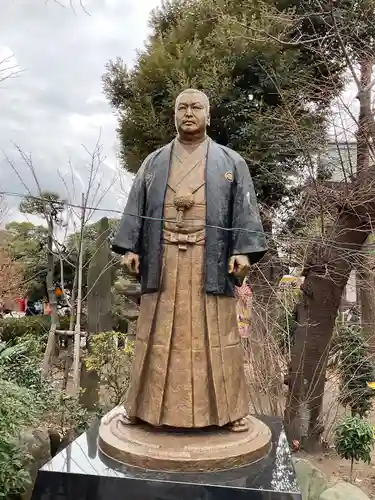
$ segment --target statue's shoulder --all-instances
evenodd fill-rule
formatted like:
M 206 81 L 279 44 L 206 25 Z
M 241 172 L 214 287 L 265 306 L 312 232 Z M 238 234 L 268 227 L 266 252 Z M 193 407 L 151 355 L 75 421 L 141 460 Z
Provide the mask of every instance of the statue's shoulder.
M 144 170 L 150 167 L 151 166 L 154 159 L 157 154 L 162 148 L 158 148 L 160 149 L 154 151 L 147 156 L 143 162 L 141 168 L 145 169 Z
M 154 159 L 161 155 L 162 153 L 170 150 L 173 144 L 173 141 L 159 148 L 152 153 L 151 154 L 152 159 Z
M 154 151 L 150 154 L 147 157 L 144 161 L 143 165 L 145 170 L 153 169 L 154 168 L 156 164 L 158 159 L 166 153 L 170 154 L 169 153 L 171 149 L 173 142 L 172 140 L 172 142 L 161 147 Z
M 232 162 L 236 165 L 245 162 L 245 161 L 241 155 L 232 149 L 228 147 L 219 144 L 214 141 L 211 142 L 213 143 L 215 148 L 219 148 L 218 149 L 221 153 L 222 154 L 226 156 L 228 160 Z

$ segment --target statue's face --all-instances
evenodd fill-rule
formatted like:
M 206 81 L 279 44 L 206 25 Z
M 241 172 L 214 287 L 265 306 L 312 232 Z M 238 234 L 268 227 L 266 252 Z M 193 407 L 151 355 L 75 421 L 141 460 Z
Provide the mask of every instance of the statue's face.
M 180 95 L 176 103 L 175 114 L 176 127 L 180 135 L 187 136 L 196 136 L 205 133 L 207 125 L 209 124 L 208 108 L 208 104 L 203 95 L 199 93 L 188 93 Z

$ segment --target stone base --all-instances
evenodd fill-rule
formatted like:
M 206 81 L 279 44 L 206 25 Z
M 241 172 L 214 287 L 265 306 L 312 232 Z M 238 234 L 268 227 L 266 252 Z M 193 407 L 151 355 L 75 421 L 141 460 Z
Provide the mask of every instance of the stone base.
M 137 468 L 122 464 L 105 456 L 97 449 L 99 422 L 94 424 L 90 429 L 57 455 L 39 471 L 33 494 L 32 500 L 106 500 L 114 498 L 118 500 L 270 500 L 302 500 L 297 483 L 289 449 L 281 419 L 258 416 L 272 432 L 272 450 L 263 458 L 249 465 L 233 469 L 216 472 L 166 472 Z
M 122 423 L 120 414 L 111 419 L 104 419 L 99 429 L 98 446 L 105 455 L 121 463 L 151 470 L 159 470 L 173 472 L 197 472 L 214 471 L 237 468 L 247 464 L 253 463 L 267 455 L 271 447 L 271 431 L 265 423 L 253 417 L 248 416 L 249 430 L 242 432 L 233 432 L 226 428 L 216 428 L 188 430 L 157 428 L 145 424 L 127 425 Z

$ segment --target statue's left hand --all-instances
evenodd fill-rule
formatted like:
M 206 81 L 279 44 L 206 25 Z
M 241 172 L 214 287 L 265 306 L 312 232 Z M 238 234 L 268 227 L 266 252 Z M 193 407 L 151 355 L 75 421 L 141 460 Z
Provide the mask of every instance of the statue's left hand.
M 230 258 L 228 266 L 228 270 L 229 274 L 234 274 L 234 276 L 241 278 L 245 278 L 250 270 L 250 263 L 249 258 L 245 255 L 235 255 Z

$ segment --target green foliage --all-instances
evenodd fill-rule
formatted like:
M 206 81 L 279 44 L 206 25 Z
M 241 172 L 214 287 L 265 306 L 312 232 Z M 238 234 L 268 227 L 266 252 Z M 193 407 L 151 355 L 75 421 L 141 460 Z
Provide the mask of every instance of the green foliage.
M 91 258 L 95 251 L 95 248 L 98 235 L 98 231 L 100 227 L 100 221 L 94 222 L 96 223 L 86 225 L 83 232 L 83 236 L 85 244 L 86 259 L 85 257 L 84 261 L 87 262 Z M 80 232 L 76 232 L 68 236 L 67 244 L 67 248 L 71 251 L 77 250 L 79 247 L 80 236 Z M 109 238 L 113 237 L 118 227 L 119 221 L 118 219 L 108 219 L 109 229 Z
M 20 337 L 28 336 L 39 337 L 45 341 L 49 330 L 51 321 L 51 317 L 46 315 L 39 315 L 37 316 L 30 316 L 19 318 L 12 318 L 0 319 L 0 341 L 8 342 L 10 340 Z M 61 316 L 59 318 L 60 328 L 64 330 L 69 330 L 69 317 Z M 82 318 L 81 326 L 85 329 L 85 317 Z
M 0 404 L 0 432 L 4 435 L 15 435 L 22 428 L 29 425 L 32 425 L 40 414 L 41 407 L 36 403 L 34 392 L 24 387 L 21 387 L 12 382 L 0 379 L 0 389 L 1 393 Z
M 60 216 L 64 209 L 64 202 L 57 193 L 45 191 L 41 193 L 40 197 L 28 196 L 21 202 L 20 207 L 20 211 L 24 213 L 43 216 L 46 219 L 48 219 L 56 223 L 60 223 Z
M 31 330 L 27 335 L 14 337 L 6 343 L 0 343 L 0 488 L 0 498 L 8 499 L 12 495 L 22 493 L 28 485 L 30 479 L 26 467 L 32 458 L 27 453 L 26 446 L 20 438 L 25 429 L 39 425 L 44 421 L 51 425 L 63 435 L 67 432 L 83 430 L 87 424 L 89 417 L 75 399 L 58 390 L 51 380 L 42 380 L 40 367 L 45 345 L 45 339 Z
M 31 294 L 31 298 L 35 300 L 45 296 L 45 280 L 47 265 L 47 255 L 46 251 L 47 239 L 47 229 L 40 225 L 36 226 L 28 222 L 12 222 L 6 225 L 6 239 L 10 256 L 17 262 L 19 262 L 22 266 L 27 292 Z
M 83 279 L 84 287 L 83 294 L 87 295 L 87 278 L 89 265 L 93 257 L 96 253 L 96 245 L 99 227 L 100 227 L 100 221 L 85 226 L 83 234 L 84 242 L 84 254 L 83 258 L 84 262 L 83 273 Z M 67 243 L 67 250 L 69 253 L 70 258 L 73 262 L 77 262 L 80 237 L 80 232 L 76 232 L 68 236 Z M 119 219 L 108 219 L 109 229 L 107 238 L 112 239 L 117 229 L 119 223 Z M 112 255 L 111 265 L 110 267 L 113 279 L 120 260 L 120 256 Z
M 29 390 L 33 395 L 33 408 L 37 408 L 39 418 L 54 424 L 59 430 L 62 436 L 67 429 L 84 430 L 88 420 L 88 415 L 77 402 L 76 399 L 59 390 L 51 380 L 43 380 L 41 376 L 41 363 L 45 349 L 46 338 L 30 335 L 16 338 L 6 344 L 0 344 L 0 379 L 8 380 L 19 387 Z
M 0 435 L 0 499 L 9 500 L 14 495 L 24 492 L 26 488 L 30 483 L 30 476 L 24 468 L 24 462 L 28 457 L 24 450 L 19 447 L 18 443 L 13 440 Z
M 29 258 L 31 257 L 33 253 L 39 253 L 46 243 L 47 235 L 47 229 L 43 226 L 39 225 L 35 225 L 30 222 L 11 222 L 6 225 L 6 231 L 8 234 L 8 240 L 12 254 L 16 259 Z
M 47 296 L 46 286 L 45 282 L 47 273 L 48 263 L 48 232 L 47 228 L 41 225 L 35 225 L 29 222 L 10 222 L 6 227 L 4 234 L 4 238 L 7 246 L 7 250 L 11 258 L 22 266 L 25 287 L 29 300 L 40 300 Z M 65 259 L 63 262 L 65 284 L 68 289 L 73 280 L 73 266 L 68 264 Z M 56 261 L 54 275 L 54 281 L 58 282 L 60 278 L 60 262 Z
M 272 2 L 263 2 L 223 0 L 219 3 L 215 0 L 174 0 L 153 11 L 150 21 L 152 32 L 145 49 L 138 56 L 134 69 L 128 69 L 120 59 L 109 63 L 104 78 L 104 90 L 112 105 L 119 110 L 119 132 L 124 166 L 135 173 L 141 162 L 149 153 L 174 138 L 173 104 L 178 92 L 187 87 L 195 87 L 205 90 L 211 99 L 211 125 L 209 133 L 213 139 L 238 151 L 248 161 L 259 199 L 269 207 L 277 207 L 286 195 L 294 194 L 288 183 L 289 175 L 300 173 L 305 166 L 301 158 L 307 152 L 319 147 L 325 135 L 325 107 L 339 87 L 339 79 L 331 80 L 317 70 L 317 52 L 311 51 L 309 60 L 304 64 L 301 50 L 297 45 L 277 43 L 277 37 L 283 37 L 288 22 L 293 23 L 293 16 L 288 17 L 287 11 L 280 17 Z M 337 74 L 337 67 L 330 64 L 327 57 L 329 75 Z M 314 101 L 319 106 L 309 106 Z
M 23 492 L 30 479 L 27 473 L 23 468 L 25 461 L 29 458 L 26 453 L 26 450 L 21 447 L 18 442 L 19 433 L 25 428 L 34 424 L 41 412 L 40 399 L 35 397 L 36 393 L 31 390 L 0 378 L 0 490 L 0 498 L 8 499 L 10 495 Z
M 371 462 L 371 454 L 374 444 L 374 435 L 373 426 L 365 420 L 359 417 L 354 417 L 350 416 L 343 419 L 335 429 L 335 447 L 336 451 L 340 457 L 351 461 L 351 470 L 350 479 L 352 479 L 353 462 L 363 461 L 369 465 Z
M 61 200 L 59 195 L 52 192 L 46 191 L 40 193 L 40 197 L 26 196 L 20 205 L 20 211 L 24 213 L 36 215 L 43 217 L 46 222 L 47 226 L 45 244 L 41 254 L 43 262 L 43 269 L 36 275 L 42 274 L 46 282 L 43 292 L 43 296 L 53 293 L 52 289 L 56 283 L 56 265 L 58 260 L 53 257 L 53 244 L 54 232 L 57 226 L 63 226 L 62 214 L 65 202 Z M 67 266 L 67 258 L 63 259 L 64 264 L 64 268 L 68 270 L 67 275 L 72 274 L 73 263 Z M 50 295 L 49 299 L 52 303 L 52 298 Z M 35 290 L 32 297 L 35 298 Z M 58 269 L 58 276 L 61 274 Z M 44 280 L 41 282 L 44 284 Z
M 50 382 L 42 382 L 39 377 L 39 384 L 32 384 L 31 388 L 24 387 L 0 378 L 0 389 L 1 393 L 0 404 L 0 498 L 8 499 L 12 495 L 23 492 L 30 482 L 30 478 L 25 466 L 32 458 L 27 454 L 26 445 L 22 445 L 19 439 L 20 435 L 26 428 L 38 425 L 45 420 L 63 435 L 69 432 L 81 432 L 87 428 L 89 417 L 86 411 L 79 405 L 75 399 L 53 388 Z M 34 378 L 40 374 L 38 368 Z M 2 374 L 0 359 L 0 377 Z
M 117 332 L 106 332 L 94 335 L 90 341 L 90 354 L 88 354 L 84 361 L 88 370 L 94 370 L 99 374 L 101 381 L 106 387 L 107 400 L 108 406 L 112 407 L 122 402 L 129 385 L 131 365 L 134 352 L 134 343 L 128 340 L 125 334 Z
M 30 335 L 36 337 L 45 335 L 48 331 L 50 323 L 50 317 L 40 315 L 38 316 L 31 316 L 20 318 L 12 318 L 0 319 L 0 340 L 7 342 L 18 337 L 28 336 Z
M 40 370 L 42 356 L 45 346 L 42 337 L 29 336 L 19 337 L 7 343 L 0 341 L 0 378 L 35 391 L 40 394 L 43 390 L 43 387 Z
M 369 388 L 367 383 L 375 380 L 375 365 L 372 359 L 368 345 L 365 341 L 360 327 L 356 325 L 342 327 L 339 329 L 334 347 L 333 352 L 337 352 L 339 357 L 338 368 L 340 375 L 340 398 L 341 402 L 345 407 L 349 407 L 353 416 L 358 415 L 361 417 L 365 416 L 372 408 L 372 401 L 375 395 L 374 391 Z
M 61 435 L 65 435 L 66 433 L 72 431 L 81 433 L 87 429 L 90 418 L 90 416 L 86 410 L 78 403 L 77 399 L 69 395 L 65 392 L 61 392 L 50 387 L 48 393 L 49 403 L 46 409 L 44 417 L 51 424 L 53 424 L 55 429 L 59 431 Z
M 45 420 L 63 435 L 67 433 L 83 432 L 88 427 L 89 415 L 72 397 L 46 386 L 44 392 L 41 394 L 34 391 L 0 379 L 0 388 L 2 396 L 0 400 L 0 498 L 8 499 L 13 495 L 23 493 L 30 483 L 30 477 L 25 466 L 33 458 L 27 454 L 26 445 L 20 444 L 19 435 L 28 427 L 39 425 L 41 421 Z

